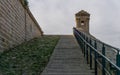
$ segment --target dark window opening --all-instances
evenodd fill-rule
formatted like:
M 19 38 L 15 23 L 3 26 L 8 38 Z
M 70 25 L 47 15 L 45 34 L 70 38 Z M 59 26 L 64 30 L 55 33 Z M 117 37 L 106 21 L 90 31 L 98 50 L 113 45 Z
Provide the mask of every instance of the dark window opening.
M 84 25 L 84 21 L 81 21 L 81 25 Z

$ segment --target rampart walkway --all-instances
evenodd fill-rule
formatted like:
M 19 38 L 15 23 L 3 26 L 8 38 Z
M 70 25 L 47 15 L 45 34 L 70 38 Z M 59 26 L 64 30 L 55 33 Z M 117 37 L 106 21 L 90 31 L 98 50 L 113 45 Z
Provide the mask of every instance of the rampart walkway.
M 61 36 L 61 37 L 51 57 L 50 61 L 45 69 L 42 74 L 43 75 L 94 75 L 93 71 L 91 71 L 86 63 L 80 48 L 77 43 L 75 39 L 72 35 L 63 35 L 65 36 Z

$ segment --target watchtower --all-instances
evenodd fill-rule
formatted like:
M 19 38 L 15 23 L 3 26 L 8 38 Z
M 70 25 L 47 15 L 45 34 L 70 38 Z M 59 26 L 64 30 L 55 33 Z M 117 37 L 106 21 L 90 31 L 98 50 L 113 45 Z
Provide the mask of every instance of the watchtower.
M 83 10 L 81 10 L 81 11 L 76 14 L 75 13 L 76 21 L 76 27 L 77 29 L 89 34 L 89 24 L 90 14 L 87 12 Z

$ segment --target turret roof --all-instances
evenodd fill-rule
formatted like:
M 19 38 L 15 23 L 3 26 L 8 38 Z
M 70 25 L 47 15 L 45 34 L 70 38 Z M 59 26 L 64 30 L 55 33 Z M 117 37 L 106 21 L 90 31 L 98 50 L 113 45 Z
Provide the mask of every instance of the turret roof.
M 87 12 L 83 10 L 79 11 L 76 15 L 77 16 L 82 15 L 86 16 L 84 15 L 89 16 L 91 15 Z

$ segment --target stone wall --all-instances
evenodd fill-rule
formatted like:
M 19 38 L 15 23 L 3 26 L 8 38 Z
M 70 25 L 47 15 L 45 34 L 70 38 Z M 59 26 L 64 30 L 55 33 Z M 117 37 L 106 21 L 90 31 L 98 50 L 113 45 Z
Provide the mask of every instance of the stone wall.
M 24 2 L 23 4 L 24 1 L 22 3 L 22 0 L 0 0 L 0 52 L 4 52 L 3 51 L 8 49 L 9 48 L 14 47 L 19 44 L 24 43 L 22 42 L 27 41 L 33 38 L 38 37 L 42 35 L 43 35 L 43 33 L 40 27 L 39 26 L 39 25 L 31 13 L 28 7 L 24 5 Z

